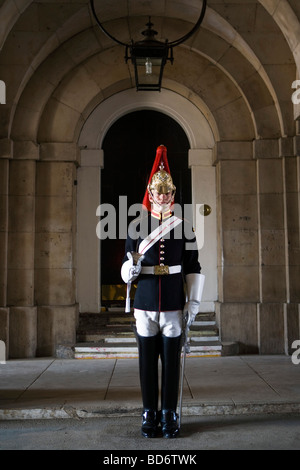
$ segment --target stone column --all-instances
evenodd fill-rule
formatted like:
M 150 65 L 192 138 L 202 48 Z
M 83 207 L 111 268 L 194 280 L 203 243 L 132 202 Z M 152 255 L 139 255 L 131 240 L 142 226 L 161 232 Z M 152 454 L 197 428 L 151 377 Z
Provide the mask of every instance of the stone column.
M 38 333 L 37 356 L 48 356 L 55 355 L 57 346 L 62 345 L 74 345 L 76 338 L 77 310 L 75 290 L 76 262 L 76 166 L 78 154 L 76 145 L 59 143 L 41 144 L 40 160 L 37 164 L 36 185 L 36 228 L 35 251 L 35 301 L 38 307 Z
M 8 232 L 8 204 L 9 196 L 8 192 L 9 180 L 9 159 L 0 159 L 0 260 L 1 258 L 0 267 L 0 306 L 2 307 L 6 306 L 7 282 L 7 254 Z
M 288 288 L 286 246 L 285 207 L 285 199 L 283 165 L 283 159 L 279 157 L 279 140 L 261 140 L 254 143 L 255 156 L 257 160 L 260 242 L 260 302 L 258 306 L 259 338 L 260 353 L 264 354 L 273 353 L 284 353 L 285 349 L 284 344 L 285 333 L 284 318 L 284 306 L 287 300 Z
M 216 183 L 215 168 L 212 164 L 212 149 L 191 149 L 189 152 L 189 167 L 191 168 L 192 188 L 192 201 L 194 209 L 198 214 L 194 213 L 194 222 L 199 251 L 199 260 L 202 267 L 202 273 L 206 275 L 204 292 L 203 293 L 203 301 L 200 307 L 205 311 L 210 312 L 215 311 L 215 303 L 217 300 L 217 244 L 216 208 Z M 205 217 L 203 214 L 203 205 L 206 204 L 211 208 L 211 213 Z
M 256 162 L 253 158 L 252 142 L 218 142 L 215 149 L 215 156 L 217 168 L 218 208 L 218 232 L 219 240 L 218 263 L 219 291 L 219 304 L 217 304 L 217 317 L 222 341 L 235 341 L 239 343 L 241 353 L 258 353 L 257 306 L 259 299 L 259 248 Z
M 37 342 L 37 313 L 34 298 L 34 254 L 35 232 L 35 194 L 36 160 L 38 156 L 38 148 L 33 142 L 15 142 L 13 148 L 13 158 L 10 162 L 9 171 L 9 203 L 7 269 L 7 304 L 10 308 L 9 321 L 9 358 L 16 358 L 35 357 Z
M 220 300 L 227 302 L 259 302 L 259 264 L 257 202 L 256 161 L 245 158 L 244 145 L 241 145 L 240 160 L 235 159 L 229 154 L 227 160 L 218 161 L 219 202 L 221 211 L 219 221 L 221 229 L 222 249 L 219 260 L 220 273 L 223 279 L 223 287 L 220 291 Z
M 299 268 L 300 264 L 299 239 L 299 166 L 298 157 L 293 157 L 294 151 L 292 138 L 258 140 L 253 143 L 241 142 L 221 142 L 217 144 L 217 163 L 220 213 L 218 218 L 221 240 L 219 258 L 220 301 L 217 310 L 222 341 L 239 341 L 241 353 L 281 354 L 290 352 L 291 343 L 299 337 Z M 297 146 L 297 139 L 293 143 Z
M 101 307 L 101 286 L 100 253 L 101 243 L 96 234 L 96 228 L 99 220 L 96 216 L 96 212 L 100 203 L 101 191 L 101 169 L 103 166 L 103 150 L 81 150 L 81 165 L 77 172 L 78 187 L 77 200 L 77 250 L 78 254 L 77 273 L 77 299 L 80 312 L 100 313 Z
M 284 168 L 286 191 L 286 214 L 287 236 L 288 272 L 288 287 L 289 285 L 286 319 L 287 334 L 286 341 L 286 352 L 290 354 L 295 350 L 292 347 L 293 342 L 300 339 L 300 285 L 299 281 L 300 277 L 300 156 L 300 137 L 298 134 L 293 140 L 292 148 L 286 148 L 291 139 L 282 139 L 285 145 L 282 145 L 285 166 Z
M 10 143 L 6 141 L 0 141 L 0 261 L 1 259 L 0 266 L 0 340 L 5 342 L 6 348 L 6 357 L 8 357 L 9 343 L 9 309 L 6 302 L 7 294 L 7 256 L 8 234 L 8 202 L 9 196 L 8 192 L 9 188 L 9 163 L 10 151 L 8 155 L 7 152 L 10 148 Z
M 285 158 L 284 164 L 286 189 L 286 218 L 288 237 L 288 253 L 289 275 L 289 287 L 288 300 L 292 303 L 300 303 L 300 297 L 299 281 L 300 277 L 300 195 L 300 157 L 298 156 Z

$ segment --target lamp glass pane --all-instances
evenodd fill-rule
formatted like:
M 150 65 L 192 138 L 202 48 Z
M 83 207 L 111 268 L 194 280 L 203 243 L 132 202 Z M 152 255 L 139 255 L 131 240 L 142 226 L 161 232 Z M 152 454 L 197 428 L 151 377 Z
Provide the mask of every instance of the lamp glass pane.
M 151 68 L 152 72 L 147 74 L 146 69 L 146 58 L 136 58 L 136 67 L 138 78 L 138 86 L 145 85 L 147 89 L 149 87 L 155 86 L 159 87 L 159 83 L 161 70 L 162 60 L 161 58 L 153 58 L 149 57 L 148 60 L 152 64 Z

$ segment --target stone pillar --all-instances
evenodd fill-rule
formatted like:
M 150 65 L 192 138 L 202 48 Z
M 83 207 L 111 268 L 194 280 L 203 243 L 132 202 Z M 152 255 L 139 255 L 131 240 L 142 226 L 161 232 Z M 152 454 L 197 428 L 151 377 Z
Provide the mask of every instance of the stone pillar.
M 75 290 L 76 264 L 76 161 L 78 156 L 77 147 L 73 144 L 41 144 L 40 160 L 37 164 L 36 185 L 36 226 L 35 249 L 35 301 L 37 305 L 38 320 L 37 333 L 37 356 L 55 356 L 56 348 L 61 344 L 73 345 L 76 340 L 76 325 L 78 319 Z
M 289 301 L 299 303 L 300 299 L 299 278 L 300 280 L 300 251 L 299 247 L 300 243 L 300 201 L 299 197 L 300 191 L 300 156 L 292 158 L 285 158 L 285 165 L 286 198 L 286 215 L 287 221 L 288 243 L 289 278 Z
M 222 341 L 234 341 L 240 344 L 240 353 L 258 353 L 257 304 L 259 300 L 259 248 L 256 163 L 253 159 L 252 142 L 218 142 L 215 149 L 215 156 L 217 169 L 218 205 L 218 229 L 219 243 L 218 258 L 219 302 L 216 309 L 217 317 Z
M 8 357 L 9 345 L 9 309 L 7 306 L 7 257 L 8 235 L 8 211 L 9 189 L 9 164 L 11 144 L 7 139 L 0 140 L 0 340 L 5 343 L 6 358 Z
M 74 344 L 76 337 L 76 325 L 78 317 L 75 294 L 76 246 L 76 186 L 74 185 L 78 155 L 77 146 L 73 144 L 51 143 L 38 145 L 29 141 L 11 142 L 7 140 L 0 142 L 0 283 L 0 340 L 5 341 L 7 358 L 23 358 L 54 355 L 58 344 Z
M 9 197 L 8 193 L 9 179 L 9 159 L 0 159 L 0 261 L 0 306 L 3 307 L 7 305 L 6 301 L 7 287 L 7 255 L 8 233 L 8 201 Z M 0 331 L 0 339 L 4 340 L 2 339 Z
M 206 275 L 204 292 L 201 307 L 204 311 L 211 312 L 215 312 L 215 303 L 217 300 L 217 256 L 216 195 L 216 181 L 215 168 L 212 164 L 212 149 L 193 149 L 189 151 L 189 167 L 191 168 L 192 188 L 192 201 L 194 208 L 198 213 L 194 215 L 194 222 L 199 251 L 199 260 L 202 267 L 202 273 Z M 203 204 L 210 206 L 211 212 L 208 216 L 203 216 Z
M 221 240 L 219 258 L 219 274 L 221 278 L 219 296 L 220 301 L 227 302 L 259 302 L 259 266 L 257 200 L 256 161 L 249 159 L 249 154 L 245 154 L 245 143 L 231 143 L 232 147 L 240 145 L 240 160 L 234 159 L 230 153 L 227 160 L 218 161 L 219 206 L 220 210 L 219 217 L 220 234 Z M 226 151 L 230 152 L 229 146 Z
M 35 186 L 37 146 L 30 142 L 15 142 L 13 157 L 10 161 L 9 172 L 9 202 L 7 268 L 7 304 L 10 308 L 9 325 L 9 358 L 16 358 L 35 357 L 37 341 L 37 315 L 34 298 L 34 253 L 35 231 Z
M 7 301 L 8 305 L 19 306 L 34 306 L 34 243 L 35 221 L 35 170 L 36 162 L 32 160 L 14 160 L 10 161 L 9 190 L 9 228 L 8 251 L 8 278 Z
M 80 312 L 100 313 L 101 307 L 101 286 L 100 253 L 101 243 L 96 234 L 96 229 L 99 218 L 96 217 L 96 212 L 100 203 L 101 191 L 101 169 L 103 166 L 103 150 L 81 150 L 81 165 L 77 172 L 78 187 L 77 200 L 77 251 L 78 255 L 77 272 L 77 299 Z
M 272 158 L 272 154 L 269 149 L 265 149 L 265 158 L 261 155 L 257 162 L 258 168 L 259 215 L 260 227 L 260 245 L 261 251 L 260 255 L 261 273 L 261 302 L 286 302 L 287 298 L 286 265 L 285 228 L 283 162 L 281 158 Z
M 288 284 L 289 288 L 288 295 L 288 301 L 286 315 L 286 326 L 287 330 L 286 345 L 286 352 L 291 355 L 293 351 L 292 346 L 293 342 L 300 339 L 300 285 L 299 281 L 300 277 L 300 156 L 300 136 L 298 135 L 293 139 L 292 148 L 287 148 L 287 144 L 290 144 L 290 139 L 282 139 L 286 146 L 282 145 L 285 166 L 284 167 L 286 191 L 286 211 L 288 266 Z
M 216 157 L 218 174 L 220 243 L 219 268 L 220 302 L 217 307 L 217 316 L 223 341 L 239 341 L 241 353 L 259 352 L 263 354 L 279 354 L 291 352 L 291 345 L 295 339 L 299 339 L 300 328 L 299 307 L 300 250 L 299 199 L 300 185 L 299 158 L 292 155 L 298 152 L 298 139 L 286 138 L 282 139 L 258 140 L 253 143 L 241 142 L 218 142 L 216 150 Z
M 281 354 L 285 352 L 285 328 L 284 321 L 285 309 L 284 305 L 287 301 L 288 288 L 287 267 L 285 210 L 285 200 L 283 159 L 279 157 L 279 140 L 262 140 L 254 142 L 254 154 L 257 159 L 258 193 L 259 211 L 260 246 L 260 303 L 258 307 L 259 349 L 262 354 L 276 353 Z

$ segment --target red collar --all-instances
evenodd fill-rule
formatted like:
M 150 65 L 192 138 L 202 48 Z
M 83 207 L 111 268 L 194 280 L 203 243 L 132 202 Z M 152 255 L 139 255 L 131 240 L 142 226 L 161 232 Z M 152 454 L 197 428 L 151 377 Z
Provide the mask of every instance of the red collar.
M 163 220 L 172 216 L 172 214 L 171 210 L 165 211 L 167 212 L 162 213 L 155 211 L 152 208 L 151 212 L 151 216 L 157 219 L 162 220 Z

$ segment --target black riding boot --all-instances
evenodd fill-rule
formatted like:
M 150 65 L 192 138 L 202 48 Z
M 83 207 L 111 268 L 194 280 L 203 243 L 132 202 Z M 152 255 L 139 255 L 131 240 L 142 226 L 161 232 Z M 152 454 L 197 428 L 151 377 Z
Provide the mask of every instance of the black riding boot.
M 159 422 L 157 410 L 158 404 L 158 362 L 160 342 L 160 334 L 155 336 L 148 337 L 144 337 L 137 334 L 137 338 L 139 351 L 139 362 L 140 378 L 143 406 L 144 409 L 142 417 L 143 417 L 141 431 L 143 436 L 151 438 L 156 437 L 157 433 L 158 422 Z
M 181 336 L 173 338 L 162 336 L 161 356 L 162 366 L 162 380 L 161 403 L 162 407 L 161 422 L 163 436 L 167 438 L 173 438 L 177 436 L 179 432 L 178 418 L 176 411 L 178 395 L 180 368 Z

